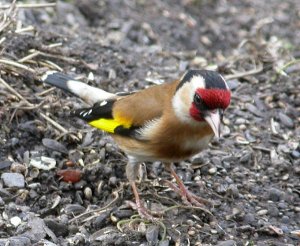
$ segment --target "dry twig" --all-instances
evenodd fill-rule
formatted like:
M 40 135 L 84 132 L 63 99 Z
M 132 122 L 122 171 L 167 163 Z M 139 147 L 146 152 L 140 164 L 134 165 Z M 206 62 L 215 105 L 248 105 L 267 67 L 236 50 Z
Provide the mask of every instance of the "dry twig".
M 35 70 L 25 65 L 18 62 L 12 61 L 13 60 L 4 59 L 0 59 L 0 63 L 8 65 L 19 68 L 26 70 L 32 73 L 35 73 Z
M 112 193 L 114 195 L 114 199 L 105 206 L 101 208 L 89 211 L 87 211 L 77 216 L 70 220 L 70 222 L 72 222 L 81 218 L 85 216 L 90 214 L 95 213 L 95 214 L 83 220 L 83 222 L 86 222 L 98 216 L 102 213 L 107 211 L 111 205 L 113 205 L 119 198 L 119 192 L 123 189 L 123 185 L 121 185 L 120 188 Z
M 15 21 L 16 11 L 16 3 L 15 5 L 16 0 L 14 0 L 11 4 L 7 5 L 6 9 L 9 9 L 3 13 L 1 17 L 0 15 L 0 33 L 2 33 L 9 25 Z M 1 5 L 0 8 L 1 10 Z
M 252 75 L 257 74 L 263 71 L 263 65 L 260 63 L 255 69 L 243 72 L 238 72 L 234 74 L 230 75 L 226 75 L 225 78 L 226 80 L 230 80 L 238 78 L 240 78 Z
M 35 106 L 35 105 L 31 103 L 20 94 L 13 88 L 1 78 L 0 79 L 0 83 L 4 85 L 4 87 L 8 89 L 11 93 L 17 97 L 22 101 L 24 102 L 27 107 L 31 107 L 34 108 Z M 64 133 L 68 133 L 68 131 L 58 123 L 53 120 L 48 116 L 41 112 L 38 112 L 41 117 L 43 118 L 55 127 L 55 128 Z M 73 136 L 69 135 L 73 138 L 77 140 L 79 139 L 75 136 Z

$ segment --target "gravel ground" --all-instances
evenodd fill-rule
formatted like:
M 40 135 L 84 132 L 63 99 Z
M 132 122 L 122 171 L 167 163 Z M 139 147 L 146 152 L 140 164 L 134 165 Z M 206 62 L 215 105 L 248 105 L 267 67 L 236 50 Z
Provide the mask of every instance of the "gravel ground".
M 296 0 L 280 0 L 263 1 L 256 0 L 234 1 L 213 0 L 119 1 L 115 0 L 97 1 L 76 0 L 58 3 L 54 6 L 39 8 L 33 7 L 14 10 L 0 10 L 0 208 L 0 245 L 217 245 L 221 246 L 240 245 L 300 245 L 300 72 L 300 2 Z M 212 201 L 215 206 L 207 208 L 213 215 L 199 209 L 183 206 L 182 201 L 164 184 L 163 180 L 174 181 L 159 162 L 148 163 L 144 167 L 145 173 L 139 186 L 143 200 L 155 211 L 167 210 L 162 219 L 155 223 L 139 219 L 125 201 L 133 201 L 133 195 L 125 176 L 126 158 L 109 136 L 89 127 L 79 120 L 67 117 L 70 110 L 85 105 L 80 100 L 58 90 L 49 89 L 38 81 L 38 76 L 49 69 L 61 70 L 92 85 L 114 92 L 136 90 L 176 78 L 189 68 L 209 68 L 218 70 L 225 76 L 232 90 L 232 102 L 225 114 L 222 138 L 212 142 L 208 149 L 191 159 L 176 165 L 177 172 L 191 191 Z

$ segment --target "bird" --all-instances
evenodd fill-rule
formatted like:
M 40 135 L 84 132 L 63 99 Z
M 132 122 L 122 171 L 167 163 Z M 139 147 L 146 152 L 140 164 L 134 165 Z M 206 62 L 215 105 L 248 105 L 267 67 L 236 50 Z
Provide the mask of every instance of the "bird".
M 171 188 L 180 195 L 185 203 L 197 206 L 205 206 L 210 202 L 189 191 L 175 171 L 173 164 L 190 158 L 206 148 L 214 136 L 220 137 L 221 131 L 221 124 L 224 112 L 230 103 L 231 93 L 226 81 L 218 72 L 210 70 L 189 69 L 179 79 L 146 88 L 138 91 L 115 93 L 111 93 L 89 85 L 83 82 L 75 80 L 70 76 L 56 71 L 48 71 L 41 78 L 42 82 L 59 88 L 80 98 L 91 106 L 73 110 L 70 114 L 85 121 L 90 125 L 110 134 L 119 147 L 127 155 L 126 175 L 132 189 L 135 199 L 135 208 L 141 217 L 153 220 L 154 216 L 146 208 L 141 200 L 136 183 L 140 164 L 146 162 L 161 161 L 175 179 L 178 187 L 171 182 L 167 182 Z

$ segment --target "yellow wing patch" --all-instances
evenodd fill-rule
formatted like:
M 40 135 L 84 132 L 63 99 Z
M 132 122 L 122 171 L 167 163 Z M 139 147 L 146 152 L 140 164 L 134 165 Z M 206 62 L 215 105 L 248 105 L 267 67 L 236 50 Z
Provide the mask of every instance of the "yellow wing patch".
M 131 124 L 131 122 L 127 120 L 123 119 L 107 119 L 101 118 L 87 123 L 94 127 L 110 133 L 114 133 L 115 128 L 116 128 L 119 126 L 121 126 L 125 128 L 130 128 Z

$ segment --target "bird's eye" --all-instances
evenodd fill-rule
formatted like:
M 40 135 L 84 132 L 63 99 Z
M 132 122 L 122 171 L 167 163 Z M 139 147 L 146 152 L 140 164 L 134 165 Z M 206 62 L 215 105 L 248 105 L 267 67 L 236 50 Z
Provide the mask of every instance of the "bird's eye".
M 200 105 L 202 101 L 201 97 L 196 93 L 194 96 L 194 102 L 196 105 Z

